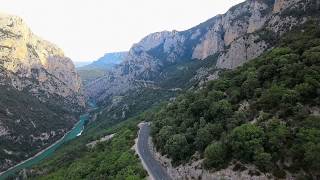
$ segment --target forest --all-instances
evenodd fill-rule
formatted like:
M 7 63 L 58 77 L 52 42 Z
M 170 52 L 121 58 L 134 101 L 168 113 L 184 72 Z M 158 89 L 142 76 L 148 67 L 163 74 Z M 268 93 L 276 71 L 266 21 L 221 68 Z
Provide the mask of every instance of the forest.
M 312 21 L 286 35 L 278 42 L 276 47 L 257 58 L 234 70 L 225 70 L 220 72 L 219 79 L 208 82 L 204 87 L 194 91 L 190 91 L 178 97 L 160 110 L 149 116 L 152 121 L 152 137 L 158 151 L 169 156 L 175 165 L 188 162 L 195 153 L 199 152 L 204 160 L 203 165 L 208 169 L 218 170 L 224 168 L 233 163 L 248 164 L 253 164 L 262 172 L 271 172 L 277 177 L 281 178 L 285 177 L 287 172 L 298 174 L 298 177 L 309 177 L 320 174 L 320 117 L 319 113 L 320 97 L 320 30 L 317 23 Z

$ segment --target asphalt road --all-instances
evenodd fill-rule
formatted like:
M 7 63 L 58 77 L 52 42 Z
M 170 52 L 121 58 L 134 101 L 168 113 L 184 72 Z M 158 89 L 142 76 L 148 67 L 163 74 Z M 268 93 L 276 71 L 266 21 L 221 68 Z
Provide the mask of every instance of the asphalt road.
M 151 176 L 153 178 L 156 180 L 171 180 L 170 176 L 169 176 L 165 170 L 165 169 L 153 156 L 149 148 L 148 139 L 150 135 L 150 127 L 149 125 L 144 123 L 141 127 L 139 132 L 137 148 L 141 158 L 147 168 L 148 172 Z

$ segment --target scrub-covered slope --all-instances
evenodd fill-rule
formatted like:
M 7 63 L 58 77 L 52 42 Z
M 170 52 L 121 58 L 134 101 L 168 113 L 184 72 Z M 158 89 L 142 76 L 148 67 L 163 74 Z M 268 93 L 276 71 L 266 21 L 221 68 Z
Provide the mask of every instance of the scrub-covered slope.
M 275 176 L 282 178 L 293 176 L 309 178 L 319 176 L 320 169 L 320 113 L 320 91 L 320 28 L 319 20 L 310 22 L 285 36 L 275 48 L 241 67 L 231 71 L 222 72 L 219 79 L 208 82 L 204 88 L 181 96 L 153 115 L 152 129 L 153 139 L 158 150 L 172 159 L 175 165 L 204 157 L 202 168 L 218 170 L 237 164 L 235 171 L 246 171 L 248 164 L 254 164 L 259 170 L 256 175 L 262 172 L 271 172 Z M 191 165 L 188 175 L 198 175 Z M 200 156 L 190 157 L 196 153 L 200 152 Z
M 77 113 L 83 109 L 84 105 L 84 99 L 81 93 L 80 80 L 70 59 L 64 56 L 62 50 L 50 43 L 41 39 L 32 33 L 23 20 L 18 17 L 4 14 L 0 14 L 0 110 L 0 171 L 4 170 L 22 160 L 26 159 L 53 142 L 63 136 L 65 132 L 69 130 L 77 120 Z

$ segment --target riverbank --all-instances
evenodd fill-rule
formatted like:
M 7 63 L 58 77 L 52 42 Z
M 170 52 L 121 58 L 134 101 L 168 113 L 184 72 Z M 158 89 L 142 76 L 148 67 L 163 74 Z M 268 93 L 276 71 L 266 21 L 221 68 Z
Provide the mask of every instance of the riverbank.
M 50 156 L 54 153 L 56 149 L 66 142 L 71 140 L 77 137 L 77 136 L 83 129 L 84 124 L 88 119 L 88 114 L 85 114 L 80 116 L 80 120 L 75 124 L 75 126 L 62 137 L 54 143 L 46 148 L 42 150 L 35 155 L 27 159 L 12 167 L 7 170 L 0 173 L 0 180 L 4 179 L 23 169 L 30 167 L 38 163 L 44 159 L 49 157 Z

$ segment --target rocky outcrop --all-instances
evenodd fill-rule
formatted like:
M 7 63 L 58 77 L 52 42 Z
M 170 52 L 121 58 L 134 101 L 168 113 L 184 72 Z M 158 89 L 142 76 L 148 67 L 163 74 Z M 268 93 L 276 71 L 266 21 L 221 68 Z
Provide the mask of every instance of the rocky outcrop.
M 249 60 L 257 57 L 265 51 L 268 47 L 267 43 L 264 41 L 258 41 L 259 37 L 260 36 L 252 35 L 247 35 L 249 36 L 244 36 L 236 40 L 231 44 L 229 50 L 224 53 L 221 54 L 218 60 L 217 65 L 218 68 L 231 69 L 241 65 Z
M 35 95 L 39 95 L 41 92 L 45 92 L 47 96 L 54 94 L 68 99 L 73 102 L 74 105 L 79 104 L 83 106 L 85 101 L 81 95 L 81 83 L 74 66 L 72 62 L 69 58 L 65 57 L 63 51 L 51 43 L 44 40 L 33 34 L 21 18 L 5 14 L 0 14 L 0 65 L 3 71 L 6 71 L 5 75 L 0 77 L 2 84 L 8 83 L 19 90 L 23 90 L 27 88 Z M 35 80 L 38 85 L 33 85 Z
M 275 3 L 273 9 L 273 13 L 278 13 L 291 6 L 300 1 L 301 0 L 275 0 Z
M 129 52 L 128 56 L 122 64 L 112 72 L 101 78 L 97 81 L 87 85 L 86 92 L 88 96 L 102 102 L 104 98 L 114 94 L 117 95 L 130 89 L 136 87 L 135 80 L 153 81 L 160 73 L 165 66 L 189 59 L 195 59 L 202 60 L 214 55 L 218 55 L 216 68 L 223 68 L 232 69 L 241 65 L 251 59 L 257 57 L 273 46 L 271 39 L 275 39 L 296 26 L 306 22 L 307 16 L 294 16 L 289 13 L 292 9 L 306 11 L 315 2 L 311 0 L 248 0 L 233 7 L 223 15 L 218 15 L 186 31 L 166 31 L 151 34 L 144 38 L 138 43 L 133 45 Z M 120 88 L 111 88 L 110 85 L 114 86 L 118 79 L 121 83 L 125 82 L 130 84 L 124 85 L 115 85 Z M 96 85 L 102 82 L 105 84 Z M 107 82 L 112 81 L 112 83 Z
M 0 14 L 0 142 L 0 172 L 35 154 L 63 136 L 76 123 L 78 114 L 84 107 L 84 98 L 82 94 L 80 79 L 71 60 L 64 56 L 63 51 L 56 46 L 34 35 L 22 19 L 18 17 L 5 14 Z
M 258 170 L 255 166 L 251 165 L 246 165 L 239 163 L 234 163 L 223 169 L 217 171 L 213 171 L 207 170 L 203 167 L 203 159 L 201 159 L 199 154 L 195 154 L 192 158 L 188 164 L 182 164 L 178 166 L 173 166 L 171 161 L 172 160 L 162 155 L 155 149 L 151 138 L 149 138 L 149 146 L 153 155 L 155 159 L 159 162 L 165 167 L 167 172 L 172 179 L 179 180 L 189 180 L 193 179 L 210 180 L 218 180 L 222 179 L 231 180 L 237 179 L 244 180 L 250 179 L 251 180 L 260 180 L 275 179 L 272 174 L 268 173 L 263 173 Z

